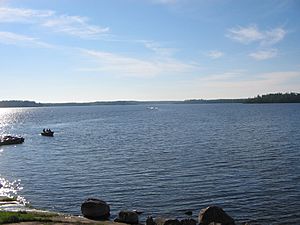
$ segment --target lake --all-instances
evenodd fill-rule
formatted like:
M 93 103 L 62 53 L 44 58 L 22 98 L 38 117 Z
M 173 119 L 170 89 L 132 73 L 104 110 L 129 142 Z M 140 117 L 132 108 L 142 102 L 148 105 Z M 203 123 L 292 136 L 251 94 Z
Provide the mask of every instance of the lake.
M 7 189 L 0 188 L 0 193 L 16 195 L 36 208 L 80 215 L 80 204 L 88 197 L 96 197 L 106 201 L 111 205 L 112 218 L 122 209 L 136 209 L 144 211 L 144 217 L 150 215 L 182 218 L 186 210 L 193 210 L 195 219 L 200 210 L 212 204 L 220 206 L 238 222 L 249 221 L 255 224 L 300 224 L 300 104 L 159 104 L 152 107 L 144 105 L 69 107 L 22 108 L 0 109 L 0 134 L 20 134 L 26 139 L 22 145 L 0 147 L 0 181 Z M 55 131 L 54 138 L 39 135 L 43 128 L 50 128 Z

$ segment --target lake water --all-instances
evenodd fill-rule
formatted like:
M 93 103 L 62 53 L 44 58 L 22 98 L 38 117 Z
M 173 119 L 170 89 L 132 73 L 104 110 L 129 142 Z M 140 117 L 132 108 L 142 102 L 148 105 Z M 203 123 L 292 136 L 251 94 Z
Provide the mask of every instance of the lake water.
M 199 210 L 212 204 L 220 206 L 239 222 L 248 221 L 258 224 L 300 224 L 300 104 L 264 104 L 260 105 L 234 104 L 205 104 L 201 105 L 163 104 L 152 110 L 145 105 L 41 108 L 0 109 L 0 134 L 19 134 L 25 137 L 25 141 L 22 145 L 0 147 L 0 181 L 5 187 L 0 188 L 0 194 L 16 194 L 36 208 L 57 211 L 79 215 L 81 203 L 88 197 L 95 197 L 105 200 L 110 204 L 113 218 L 121 209 L 136 209 L 144 211 L 144 216 L 150 215 L 172 217 L 184 217 L 185 210 L 192 210 L 196 218 Z M 52 128 L 55 132 L 54 138 L 38 135 L 43 128 Z

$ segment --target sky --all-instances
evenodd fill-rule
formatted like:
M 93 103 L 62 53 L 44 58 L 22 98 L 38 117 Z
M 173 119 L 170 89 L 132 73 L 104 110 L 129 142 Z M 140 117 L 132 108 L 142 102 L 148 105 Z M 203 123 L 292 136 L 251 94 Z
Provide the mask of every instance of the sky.
M 282 92 L 300 92 L 300 0 L 294 0 L 121 0 L 0 0 L 0 100 L 33 100 L 39 102 L 78 102 L 128 100 L 171 100 L 237 98 L 252 97 L 263 94 Z

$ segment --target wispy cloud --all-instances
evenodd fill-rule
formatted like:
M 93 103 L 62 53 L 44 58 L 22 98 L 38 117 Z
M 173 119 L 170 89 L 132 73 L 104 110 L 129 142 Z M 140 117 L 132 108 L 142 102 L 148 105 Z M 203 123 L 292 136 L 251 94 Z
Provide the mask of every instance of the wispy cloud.
M 55 32 L 64 33 L 69 35 L 76 36 L 82 38 L 98 38 L 100 34 L 101 35 L 106 33 L 110 30 L 109 29 L 108 27 L 103 28 L 98 26 L 88 24 L 88 18 L 77 16 L 75 16 L 59 15 L 52 19 L 52 18 L 47 19 L 44 23 L 41 24 L 42 26 L 53 29 Z
M 54 46 L 41 41 L 37 38 L 29 37 L 31 36 L 22 35 L 10 32 L 0 32 L 0 43 L 10 45 L 26 46 L 33 47 L 51 48 L 55 47 Z
M 0 23 L 4 23 L 8 22 L 12 23 L 14 22 L 31 23 L 35 23 L 41 20 L 42 19 L 46 19 L 54 15 L 55 13 L 54 11 L 46 10 L 35 10 L 29 9 L 15 8 L 1 7 L 0 10 Z
M 270 49 L 266 50 L 260 50 L 249 54 L 249 56 L 257 60 L 265 60 L 276 57 L 278 54 L 278 50 L 276 49 Z
M 209 51 L 207 54 L 207 56 L 208 56 L 213 59 L 217 59 L 223 57 L 224 55 L 224 53 L 220 51 L 216 50 L 211 50 L 213 51 Z
M 47 28 L 53 32 L 57 32 L 81 38 L 90 39 L 101 38 L 105 34 L 109 32 L 109 27 L 102 27 L 90 24 L 88 18 L 79 16 L 74 16 L 59 14 L 57 12 L 49 10 L 38 10 L 19 8 L 0 7 L 0 23 L 26 23 L 35 24 L 41 27 Z
M 142 43 L 145 47 L 146 48 L 152 51 L 156 54 L 160 56 L 166 57 L 169 56 L 173 55 L 177 50 L 178 49 L 172 48 L 168 48 L 164 47 L 160 44 L 154 41 L 144 40 L 139 40 L 138 43 Z
M 263 45 L 272 45 L 277 43 L 284 39 L 285 36 L 287 32 L 284 29 L 280 28 L 274 28 L 276 29 L 269 30 L 264 33 L 264 38 L 261 43 Z
M 118 76 L 141 77 L 152 77 L 160 75 L 171 75 L 183 74 L 200 69 L 196 66 L 191 63 L 186 63 L 173 59 L 142 59 L 113 53 L 82 49 L 82 53 L 93 58 L 96 62 L 96 67 L 94 68 L 80 69 L 84 71 L 88 71 L 101 72 L 105 74 L 110 74 Z
M 271 47 L 283 40 L 287 33 L 282 27 L 278 27 L 273 29 L 265 30 L 261 30 L 255 25 L 249 25 L 251 26 L 243 27 L 239 26 L 239 27 L 229 29 L 226 35 L 229 38 L 240 43 L 244 44 L 257 43 L 257 50 L 249 54 L 249 56 L 258 61 L 270 59 L 278 56 L 278 50 Z
M 239 42 L 245 44 L 254 43 L 252 42 L 257 42 L 261 45 L 273 45 L 284 39 L 285 36 L 287 32 L 282 28 L 280 27 L 269 30 L 259 30 L 257 26 L 255 25 L 251 25 L 247 27 L 243 27 L 239 26 L 234 28 L 229 29 L 227 34 L 226 36 L 231 39 Z

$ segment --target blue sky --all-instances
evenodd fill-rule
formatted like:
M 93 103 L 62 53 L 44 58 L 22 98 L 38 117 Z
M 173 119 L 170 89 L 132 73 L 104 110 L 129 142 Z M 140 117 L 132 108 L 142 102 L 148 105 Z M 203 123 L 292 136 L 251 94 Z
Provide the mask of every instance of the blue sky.
M 0 0 L 0 100 L 34 100 L 40 102 L 77 102 L 117 100 L 169 100 L 231 98 L 249 97 L 272 92 L 300 92 L 300 1 L 284 0 L 246 0 L 240 1 L 220 0 L 49 0 Z

